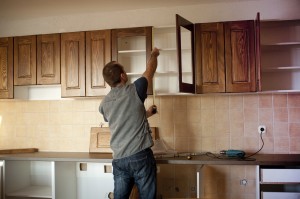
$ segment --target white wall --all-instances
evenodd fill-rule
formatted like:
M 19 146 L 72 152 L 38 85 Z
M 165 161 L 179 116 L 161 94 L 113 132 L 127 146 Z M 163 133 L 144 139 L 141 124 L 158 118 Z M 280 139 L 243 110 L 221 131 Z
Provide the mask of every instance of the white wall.
M 106 29 L 127 27 L 150 26 L 166 26 L 175 24 L 175 14 L 179 14 L 193 22 L 204 22 L 223 21 L 236 20 L 255 19 L 256 13 L 260 11 L 262 20 L 271 19 L 300 19 L 300 0 L 241 0 L 228 3 L 218 3 L 202 4 L 191 6 L 186 6 L 162 8 L 136 10 L 113 12 L 91 13 L 71 15 L 67 12 L 65 16 L 58 16 L 43 18 L 28 19 L 24 20 L 8 19 L 3 20 L 0 16 L 0 37 L 53 33 Z M 18 11 L 11 11 L 13 12 L 18 13 Z

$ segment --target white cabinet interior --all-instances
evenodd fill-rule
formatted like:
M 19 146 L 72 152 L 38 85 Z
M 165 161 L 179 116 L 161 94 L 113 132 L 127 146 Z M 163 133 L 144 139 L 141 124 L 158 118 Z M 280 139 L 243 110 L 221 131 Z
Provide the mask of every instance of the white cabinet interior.
M 4 169 L 5 187 L 5 198 L 8 199 L 12 198 L 17 199 L 22 198 L 53 198 L 54 194 L 54 162 L 49 161 L 5 161 Z
M 300 91 L 300 20 L 290 20 L 286 21 L 261 21 L 261 71 L 262 91 Z
M 174 25 L 169 27 L 153 27 L 153 46 L 160 49 L 160 55 L 158 58 L 158 65 L 156 73 L 154 79 L 154 83 L 155 91 L 157 95 L 162 95 L 179 94 L 179 76 L 177 44 L 176 28 Z M 193 78 L 191 56 L 192 58 L 191 41 L 191 37 L 190 32 L 186 30 L 182 30 L 181 35 L 181 44 L 182 66 L 183 68 L 182 73 L 182 77 L 184 81 L 190 83 Z
M 176 34 L 176 26 L 171 26 L 169 27 L 152 27 L 152 47 L 157 47 L 160 51 L 160 55 L 158 58 L 158 66 L 155 74 L 153 83 L 155 90 L 155 94 L 160 95 L 179 94 L 179 77 Z M 129 82 L 132 82 L 141 76 L 145 69 L 145 63 L 147 63 L 146 56 L 146 36 L 134 36 L 130 37 L 122 37 L 118 38 L 118 60 L 124 67 L 128 76 Z M 190 33 L 187 31 L 182 31 L 182 63 L 184 67 L 183 73 L 183 77 L 186 81 L 190 81 L 192 75 L 191 70 L 192 66 L 191 61 L 191 43 Z
M 259 197 L 257 198 L 266 199 L 298 199 L 300 196 L 300 167 L 294 166 L 284 166 L 280 167 L 268 166 L 259 166 L 257 181 L 258 179 Z
M 132 37 L 122 37 L 118 38 L 118 62 L 119 62 L 123 65 L 125 70 L 127 73 L 128 77 L 128 81 L 131 83 L 141 76 L 145 69 L 146 57 L 146 36 L 134 36 Z
M 160 49 L 160 55 L 158 58 L 158 64 L 156 72 L 154 78 L 154 85 L 155 91 L 157 95 L 163 94 L 178 93 L 179 89 L 178 76 L 179 76 L 177 60 L 176 35 L 176 30 L 175 26 L 173 27 L 161 27 L 153 28 L 153 46 Z
M 81 162 L 55 162 L 55 199 L 65 199 L 69 198 L 84 199 L 96 199 L 101 198 L 105 199 L 109 198 L 109 194 L 113 192 L 114 185 L 113 182 L 112 166 L 111 163 L 103 163 Z

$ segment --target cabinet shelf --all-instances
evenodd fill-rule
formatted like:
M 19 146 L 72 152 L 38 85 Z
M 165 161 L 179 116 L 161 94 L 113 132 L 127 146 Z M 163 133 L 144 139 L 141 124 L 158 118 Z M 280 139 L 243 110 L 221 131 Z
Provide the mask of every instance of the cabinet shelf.
M 8 193 L 7 192 L 6 196 L 17 197 L 22 197 L 39 198 L 52 198 L 52 191 L 51 186 L 31 186 L 24 188 L 14 192 Z
M 300 70 L 300 66 L 283 66 L 281 67 L 263 67 L 262 72 L 279 72 L 293 70 Z
M 139 49 L 135 50 L 122 50 L 117 52 L 120 54 L 135 54 L 144 53 L 147 51 L 143 49 L 141 50 L 137 50 Z
M 293 46 L 300 45 L 300 41 L 292 41 L 288 42 L 281 42 L 267 43 L 262 43 L 262 46 Z

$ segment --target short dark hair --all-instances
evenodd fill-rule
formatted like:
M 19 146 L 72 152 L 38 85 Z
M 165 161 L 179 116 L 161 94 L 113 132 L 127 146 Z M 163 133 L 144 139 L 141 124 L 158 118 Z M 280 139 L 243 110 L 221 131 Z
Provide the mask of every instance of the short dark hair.
M 103 71 L 103 75 L 104 79 L 111 87 L 115 87 L 117 85 L 121 82 L 121 74 L 124 73 L 124 69 L 122 65 L 115 61 L 111 61 L 104 66 Z

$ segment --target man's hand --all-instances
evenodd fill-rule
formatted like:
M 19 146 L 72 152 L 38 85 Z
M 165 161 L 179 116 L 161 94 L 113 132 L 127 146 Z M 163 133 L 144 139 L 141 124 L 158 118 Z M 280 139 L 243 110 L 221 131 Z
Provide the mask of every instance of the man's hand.
M 147 79 L 148 83 L 151 82 L 152 82 L 153 77 L 157 67 L 157 58 L 159 55 L 159 51 L 156 47 L 152 50 L 151 55 L 151 56 L 147 63 L 146 70 L 143 74 L 143 76 Z
M 147 118 L 157 113 L 157 109 L 156 105 L 151 105 L 153 106 L 150 106 L 146 112 L 146 114 Z

